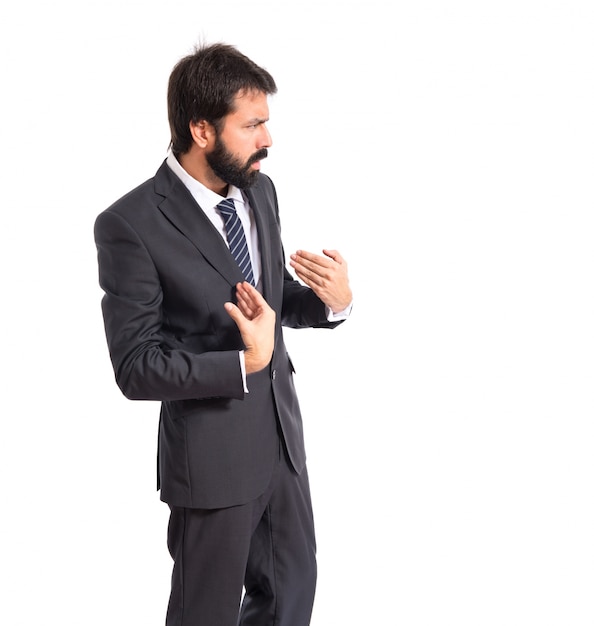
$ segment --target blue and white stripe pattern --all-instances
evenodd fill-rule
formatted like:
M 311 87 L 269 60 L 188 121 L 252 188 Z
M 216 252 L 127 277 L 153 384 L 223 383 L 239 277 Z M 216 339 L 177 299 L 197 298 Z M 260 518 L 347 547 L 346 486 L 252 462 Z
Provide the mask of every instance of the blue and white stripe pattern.
M 223 217 L 225 224 L 225 230 L 230 250 L 245 278 L 245 280 L 254 285 L 254 279 L 251 261 L 243 227 L 240 219 L 236 211 L 233 200 L 230 197 L 217 204 L 217 209 Z

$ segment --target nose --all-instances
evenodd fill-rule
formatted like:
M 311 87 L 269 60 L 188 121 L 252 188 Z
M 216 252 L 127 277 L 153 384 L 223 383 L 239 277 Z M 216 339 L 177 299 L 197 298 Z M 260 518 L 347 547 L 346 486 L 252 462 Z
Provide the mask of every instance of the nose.
M 271 146 L 273 142 L 272 143 L 272 138 L 270 132 L 265 124 L 261 124 L 260 128 L 261 132 L 259 144 L 259 148 L 267 148 Z

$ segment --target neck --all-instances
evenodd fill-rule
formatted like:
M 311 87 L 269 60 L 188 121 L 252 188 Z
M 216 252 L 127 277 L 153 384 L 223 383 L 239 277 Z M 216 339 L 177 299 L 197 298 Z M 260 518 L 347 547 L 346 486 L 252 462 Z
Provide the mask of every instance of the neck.
M 201 154 L 198 155 L 194 154 L 192 149 L 187 153 L 178 156 L 178 160 L 180 164 L 187 173 L 206 187 L 221 196 L 226 197 L 228 190 L 228 183 L 220 179 L 212 170 Z

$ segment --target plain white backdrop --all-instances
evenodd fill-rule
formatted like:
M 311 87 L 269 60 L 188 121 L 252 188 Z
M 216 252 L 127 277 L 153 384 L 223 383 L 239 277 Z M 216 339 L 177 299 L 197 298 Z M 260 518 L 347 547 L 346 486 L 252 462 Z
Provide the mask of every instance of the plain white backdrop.
M 0 9 L 2 227 L 0 231 L 3 348 L 2 385 L 0 564 L 3 579 L 0 622 L 9 626 L 162 626 L 172 565 L 166 548 L 167 509 L 154 489 L 158 404 L 125 400 L 115 385 L 104 339 L 92 228 L 96 215 L 124 193 L 155 173 L 167 151 L 166 86 L 170 70 L 200 40 L 230 42 L 272 72 L 280 90 L 270 103 L 273 146 L 263 168 L 277 184 L 286 250 L 338 248 L 349 263 L 356 300 L 352 320 L 335 331 L 288 331 L 304 417 L 319 544 L 319 585 L 312 626 L 591 626 L 594 622 L 594 300 L 593 287 L 594 5 L 587 0 L 414 1 L 410 2 L 311 0 L 290 4 L 268 0 L 45 2 L 36 0 Z

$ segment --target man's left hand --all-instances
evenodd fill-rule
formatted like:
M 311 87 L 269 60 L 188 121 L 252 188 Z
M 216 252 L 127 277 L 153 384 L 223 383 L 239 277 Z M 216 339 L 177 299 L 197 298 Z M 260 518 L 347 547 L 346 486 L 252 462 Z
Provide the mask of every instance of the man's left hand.
M 349 286 L 347 263 L 336 250 L 323 249 L 324 256 L 301 250 L 296 251 L 291 257 L 290 264 L 300 279 L 315 292 L 318 297 L 335 313 L 340 313 L 352 303 L 352 292 Z

